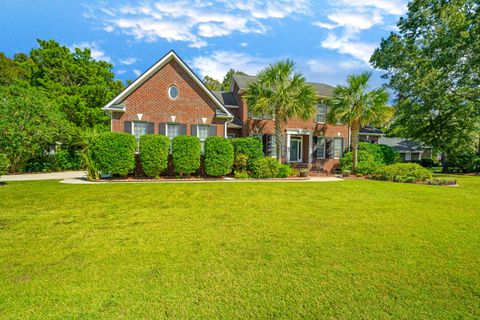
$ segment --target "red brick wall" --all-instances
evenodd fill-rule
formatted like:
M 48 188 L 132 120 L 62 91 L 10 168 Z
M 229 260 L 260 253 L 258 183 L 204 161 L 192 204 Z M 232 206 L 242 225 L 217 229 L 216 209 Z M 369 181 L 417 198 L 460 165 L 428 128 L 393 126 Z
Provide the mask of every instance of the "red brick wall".
M 158 71 L 127 97 L 123 102 L 126 107 L 126 113 L 114 113 L 112 120 L 112 131 L 124 131 L 124 121 L 138 121 L 137 114 L 143 114 L 141 121 L 155 122 L 155 133 L 158 133 L 159 127 L 159 123 L 167 122 L 171 122 L 171 115 L 176 116 L 175 122 L 185 124 L 187 124 L 187 134 L 190 135 L 191 125 L 196 124 L 203 124 L 202 118 L 207 118 L 206 124 L 212 124 L 217 126 L 217 135 L 224 136 L 224 119 L 219 119 L 215 117 L 215 113 L 216 105 L 212 100 L 176 61 L 173 59 Z M 172 84 L 176 85 L 179 91 L 178 96 L 175 100 L 170 99 L 167 92 L 168 88 Z
M 322 136 L 334 138 L 337 137 L 342 137 L 344 140 L 344 152 L 348 152 L 349 146 L 349 129 L 348 125 L 331 125 L 316 123 L 313 118 L 307 121 L 300 119 L 292 119 L 287 122 L 283 129 L 303 129 L 313 131 L 313 136 Z M 274 134 L 274 122 L 271 120 L 254 120 L 247 117 L 248 112 L 246 103 L 238 92 L 238 86 L 235 84 L 233 92 L 240 106 L 240 113 L 243 117 L 242 120 L 244 124 L 242 131 L 243 136 L 248 136 L 251 132 L 267 134 Z M 322 171 L 331 172 L 339 165 L 339 159 L 326 159 L 324 160 L 313 160 L 312 168 Z M 308 162 L 308 150 L 309 152 L 308 136 L 304 136 L 303 141 L 303 158 L 304 162 Z

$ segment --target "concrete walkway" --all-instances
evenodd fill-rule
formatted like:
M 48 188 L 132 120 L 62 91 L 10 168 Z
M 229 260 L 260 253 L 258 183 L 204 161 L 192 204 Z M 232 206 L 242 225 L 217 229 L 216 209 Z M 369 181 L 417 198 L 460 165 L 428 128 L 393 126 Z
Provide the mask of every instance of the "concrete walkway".
M 52 180 L 75 179 L 81 179 L 86 177 L 85 171 L 67 171 L 63 172 L 41 173 L 18 174 L 1 176 L 0 181 L 26 181 L 47 180 Z
M 331 176 L 329 177 L 311 177 L 308 179 L 291 180 L 271 179 L 239 179 L 227 178 L 223 180 L 219 179 L 191 180 L 186 180 L 162 179 L 158 180 L 128 181 L 112 181 L 90 182 L 82 178 L 68 178 L 59 182 L 66 184 L 100 184 L 109 183 L 113 184 L 134 183 L 244 183 L 271 182 L 287 183 L 298 182 L 328 182 L 343 181 L 343 179 L 336 177 Z
M 259 180 L 249 179 L 245 180 L 241 179 L 226 178 L 223 180 L 210 179 L 202 180 L 165 180 L 129 181 L 114 181 L 90 182 L 86 180 L 86 173 L 83 171 L 67 171 L 65 172 L 39 173 L 27 174 L 21 174 L 1 176 L 0 178 L 0 182 L 7 181 L 28 181 L 51 180 L 62 180 L 59 182 L 67 184 L 92 184 L 115 183 L 216 183 L 220 182 L 237 183 L 260 182 L 279 182 L 283 183 L 294 182 L 322 182 L 343 181 L 343 179 L 334 176 L 322 177 L 310 177 L 309 179 L 295 180 L 265 179 L 257 179 Z

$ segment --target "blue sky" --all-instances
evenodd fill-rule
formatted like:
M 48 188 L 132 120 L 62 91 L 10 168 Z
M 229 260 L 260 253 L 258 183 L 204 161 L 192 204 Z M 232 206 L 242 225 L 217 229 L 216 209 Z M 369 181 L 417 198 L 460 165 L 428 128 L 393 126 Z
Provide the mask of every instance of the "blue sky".
M 305 74 L 308 80 L 336 85 L 343 82 L 348 74 L 372 69 L 374 76 L 374 86 L 381 83 L 380 72 L 373 70 L 368 63 L 370 55 L 378 45 L 382 37 L 387 37 L 400 17 L 406 13 L 406 0 L 321 0 L 240 1 L 222 0 L 192 1 L 162 1 L 158 0 L 132 1 L 112 0 L 90 1 L 2 0 L 0 11 L 0 50 L 11 56 L 17 52 L 27 52 L 37 45 L 35 39 L 53 39 L 68 47 L 91 47 L 94 58 L 112 62 L 117 77 L 122 80 L 133 79 L 170 50 L 174 49 L 200 76 L 209 75 L 220 80 L 228 69 L 233 68 L 252 74 L 278 59 L 291 58 L 296 62 L 297 69 Z

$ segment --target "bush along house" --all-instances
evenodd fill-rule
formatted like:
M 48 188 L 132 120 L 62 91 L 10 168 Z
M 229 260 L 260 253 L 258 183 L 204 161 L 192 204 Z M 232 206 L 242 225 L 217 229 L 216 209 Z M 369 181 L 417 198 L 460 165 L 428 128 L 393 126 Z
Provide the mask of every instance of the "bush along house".
M 200 79 L 174 51 L 170 51 L 126 88 L 103 108 L 111 117 L 111 131 L 132 133 L 138 138 L 145 134 L 157 133 L 165 135 L 172 139 L 178 135 L 195 135 L 203 142 L 207 136 L 219 136 L 231 138 L 254 136 L 262 140 L 266 156 L 276 157 L 274 122 L 266 115 L 251 114 L 243 98 L 244 93 L 249 83 L 256 80 L 254 76 L 233 75 L 229 91 L 210 91 Z M 293 166 L 320 172 L 333 172 L 338 166 L 339 160 L 348 149 L 350 144 L 350 131 L 347 125 L 340 124 L 330 125 L 325 122 L 328 109 L 322 101 L 333 93 L 334 88 L 328 85 L 319 83 L 311 83 L 318 93 L 319 102 L 315 116 L 310 120 L 290 119 L 284 128 L 284 144 L 282 161 Z

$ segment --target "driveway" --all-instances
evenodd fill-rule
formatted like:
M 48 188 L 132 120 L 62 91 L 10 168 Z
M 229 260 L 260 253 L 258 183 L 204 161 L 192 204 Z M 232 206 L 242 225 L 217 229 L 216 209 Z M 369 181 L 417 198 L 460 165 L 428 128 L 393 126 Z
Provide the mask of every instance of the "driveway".
M 18 174 L 2 176 L 0 177 L 0 181 L 23 181 L 44 180 L 55 180 L 72 179 L 85 177 L 86 175 L 85 171 L 67 171 L 65 172 L 39 173 Z

